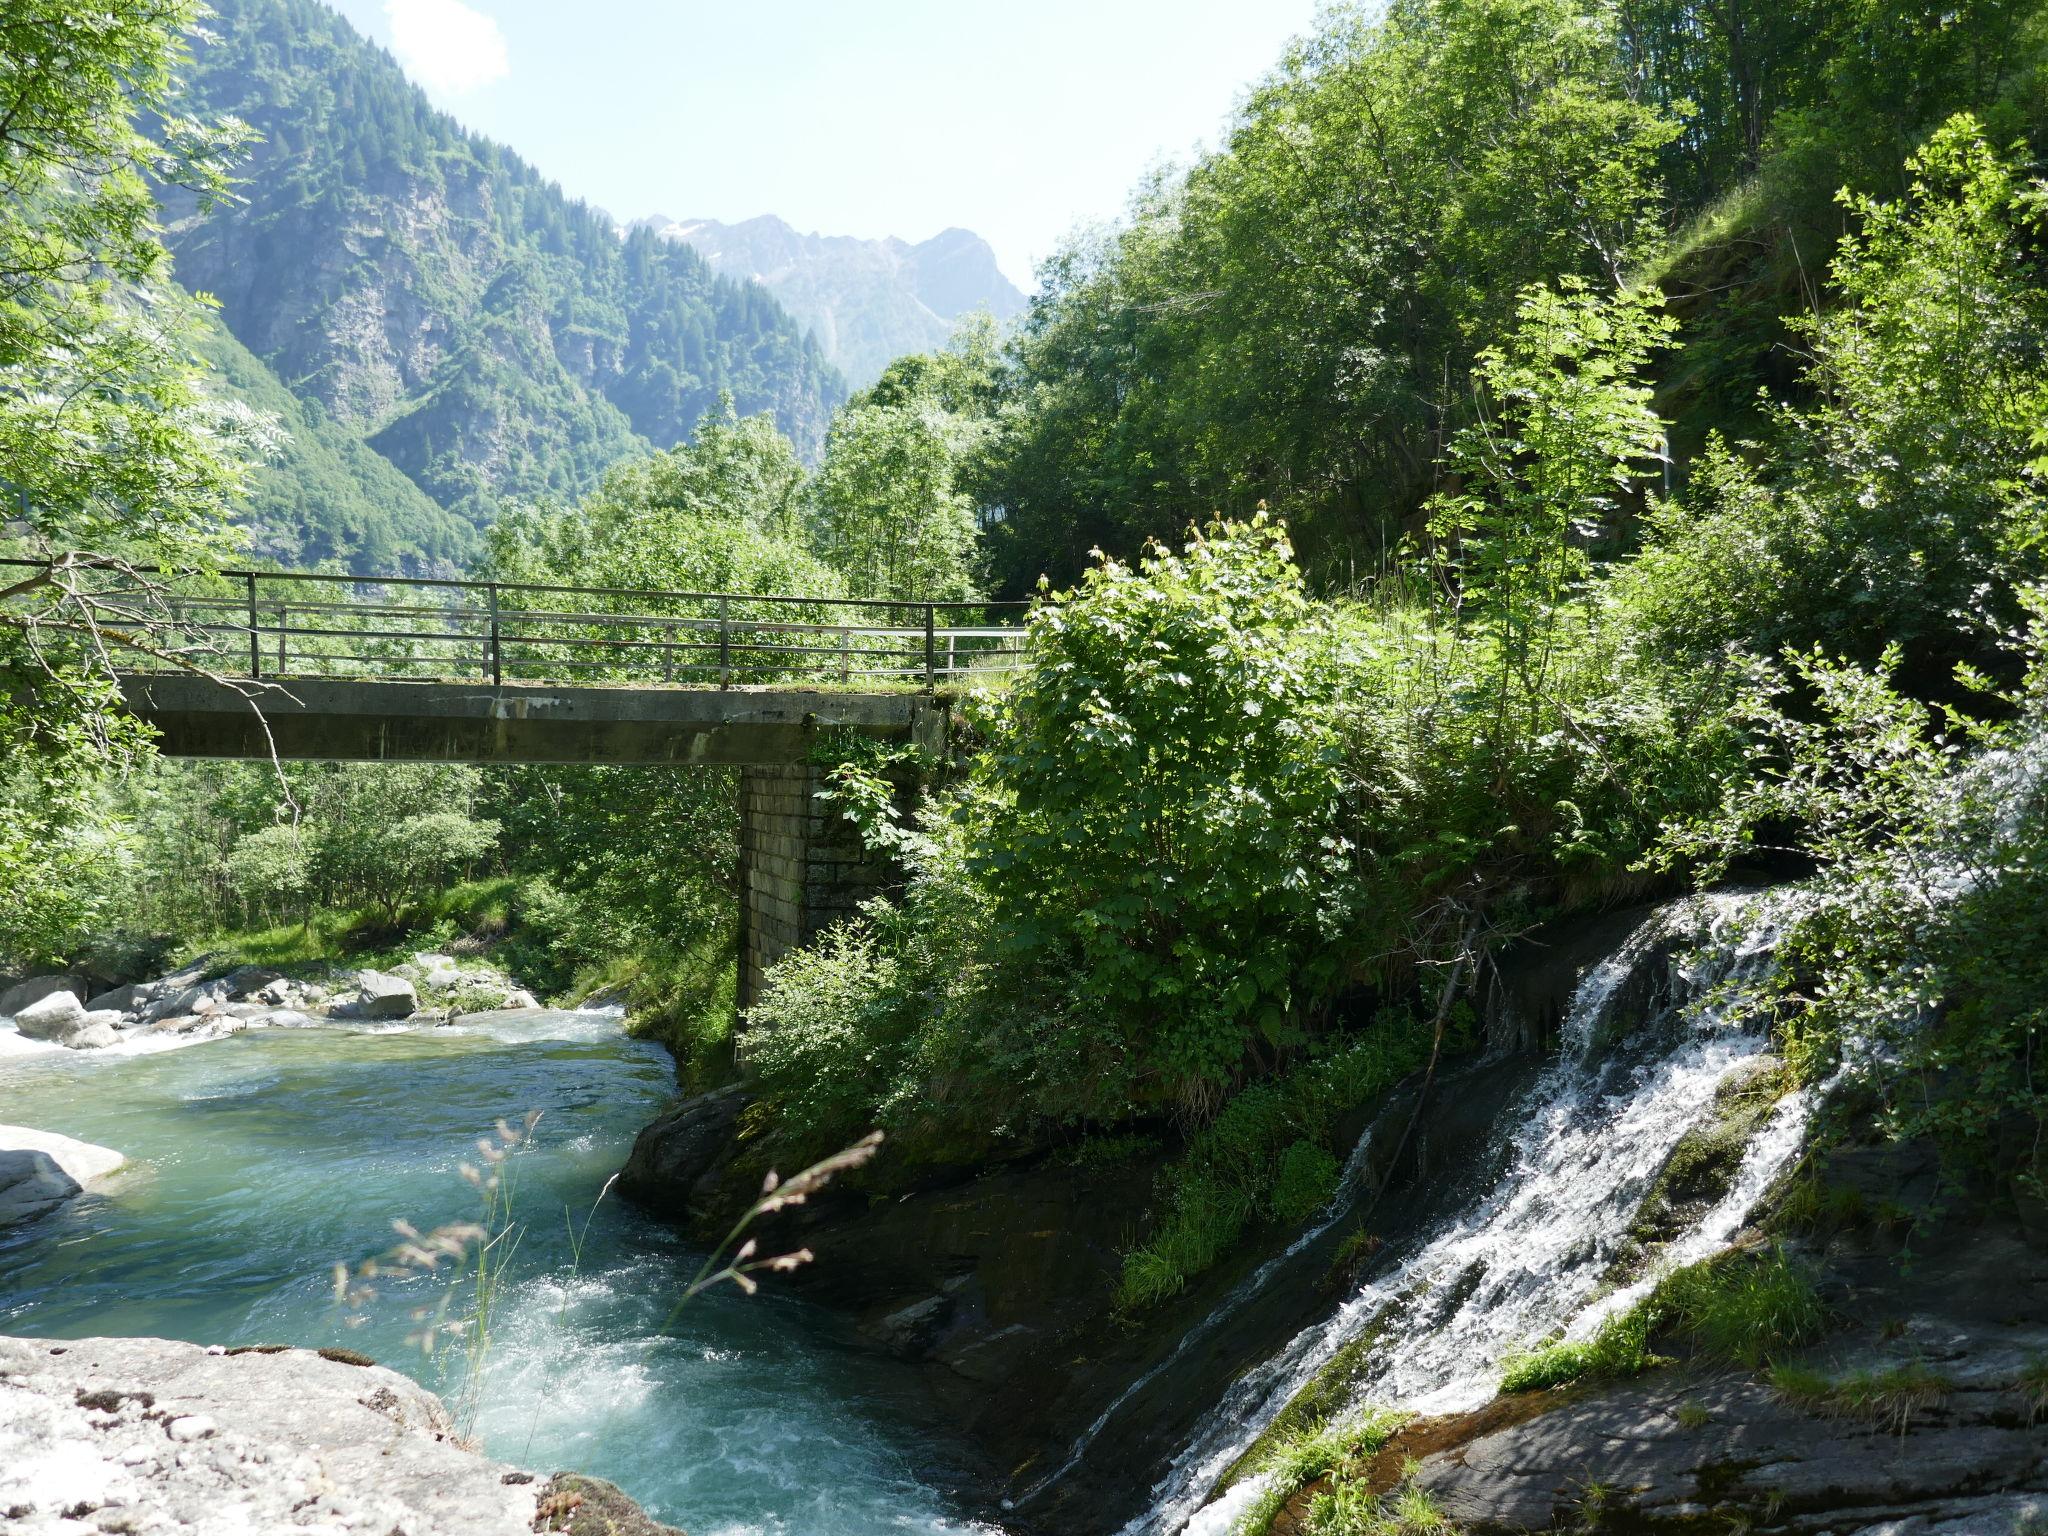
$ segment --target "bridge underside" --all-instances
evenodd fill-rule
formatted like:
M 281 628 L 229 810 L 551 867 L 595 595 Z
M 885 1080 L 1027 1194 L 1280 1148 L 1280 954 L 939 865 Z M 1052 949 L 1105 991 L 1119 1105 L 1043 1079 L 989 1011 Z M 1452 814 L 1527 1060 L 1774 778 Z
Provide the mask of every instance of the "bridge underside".
M 796 690 L 612 687 L 304 679 L 231 687 L 194 675 L 133 674 L 121 679 L 127 708 L 160 732 L 159 750 L 169 756 L 269 760 L 384 761 L 615 765 L 791 766 L 805 763 L 820 734 L 844 731 L 940 749 L 945 727 L 945 706 L 920 693 L 841 693 Z
M 864 848 L 854 829 L 815 798 L 823 776 L 809 756 L 821 733 L 845 731 L 923 746 L 937 756 L 944 748 L 946 706 L 923 694 L 423 683 L 318 679 L 281 681 L 250 694 L 190 675 L 130 675 L 121 681 L 127 707 L 158 730 L 160 752 L 186 758 L 383 761 L 726 767 L 740 769 L 740 1005 L 751 1005 L 767 967 L 900 876 L 890 862 Z

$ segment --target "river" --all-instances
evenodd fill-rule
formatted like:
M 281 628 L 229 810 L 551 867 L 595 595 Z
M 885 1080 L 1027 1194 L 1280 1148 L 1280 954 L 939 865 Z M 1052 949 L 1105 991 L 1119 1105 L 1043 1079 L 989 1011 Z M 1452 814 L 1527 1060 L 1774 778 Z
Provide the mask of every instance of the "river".
M 613 1479 L 653 1514 L 701 1536 L 855 1536 L 983 1530 L 952 1516 L 907 1412 L 906 1385 L 887 1363 L 852 1349 L 840 1320 L 768 1287 L 752 1299 L 721 1289 L 676 1310 L 676 1296 L 702 1256 L 604 1190 L 639 1129 L 673 1090 L 666 1052 L 628 1038 L 616 1013 L 543 1011 L 477 1017 L 452 1027 L 335 1025 L 259 1031 L 171 1050 L 58 1051 L 0 1036 L 0 1118 L 116 1148 L 131 1166 L 59 1211 L 0 1232 L 0 1332 L 34 1336 L 150 1335 L 221 1344 L 339 1345 L 375 1356 L 459 1402 L 466 1392 L 459 1352 L 427 1356 L 407 1340 L 441 1283 L 399 1285 L 353 1313 L 333 1299 L 332 1268 L 388 1249 L 394 1218 L 425 1228 L 475 1218 L 478 1198 L 458 1170 L 497 1121 L 540 1111 L 531 1144 L 513 1160 L 518 1238 L 476 1393 L 476 1431 L 489 1454 L 543 1471 L 574 1470 Z

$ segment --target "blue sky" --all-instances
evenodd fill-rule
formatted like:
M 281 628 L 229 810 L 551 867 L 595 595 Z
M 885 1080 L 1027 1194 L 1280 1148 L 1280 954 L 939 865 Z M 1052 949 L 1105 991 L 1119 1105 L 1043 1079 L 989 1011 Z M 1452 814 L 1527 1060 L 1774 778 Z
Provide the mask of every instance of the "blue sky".
M 330 0 L 361 30 L 389 48 L 442 107 L 519 152 L 570 191 L 626 219 L 655 213 L 733 221 L 772 211 L 805 231 L 921 239 L 956 224 L 983 234 L 1018 285 L 1075 224 L 1115 216 L 1147 167 L 1216 140 L 1235 100 L 1314 19 L 1316 0 L 1038 0 L 1029 6 L 969 0 Z

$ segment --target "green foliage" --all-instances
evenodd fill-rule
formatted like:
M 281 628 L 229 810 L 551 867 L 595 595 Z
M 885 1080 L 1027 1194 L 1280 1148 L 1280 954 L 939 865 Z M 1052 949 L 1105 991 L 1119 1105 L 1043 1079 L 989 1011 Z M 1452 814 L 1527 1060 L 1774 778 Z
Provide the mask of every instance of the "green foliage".
M 188 32 L 203 7 L 180 0 L 81 15 L 60 0 L 22 0 L 0 15 L 0 492 L 9 504 L 0 550 L 46 563 L 0 580 L 0 964 L 48 965 L 84 940 L 117 900 L 122 832 L 97 814 L 102 787 L 147 752 L 143 732 L 119 715 L 96 609 L 78 599 L 69 570 L 76 561 L 115 557 L 147 569 L 209 562 L 227 547 L 222 520 L 240 481 L 244 455 L 262 447 L 262 422 L 210 398 L 189 348 L 200 309 L 171 286 L 148 179 L 183 178 L 201 200 L 221 195 L 239 132 L 187 115 L 177 92 Z
M 1332 1152 L 1312 1142 L 1303 1140 L 1291 1143 L 1282 1154 L 1275 1169 L 1271 1197 L 1272 1218 L 1283 1224 L 1297 1224 L 1328 1204 L 1338 1191 L 1340 1165 Z
M 1656 1314 L 1653 1308 L 1639 1305 L 1605 1319 L 1590 1339 L 1558 1341 L 1510 1358 L 1504 1363 L 1500 1390 L 1506 1394 L 1543 1390 L 1585 1379 L 1618 1380 L 1630 1378 L 1663 1361 L 1649 1349 L 1648 1336 Z
M 1318 1493 L 1310 1503 L 1303 1536 L 1453 1536 L 1456 1528 L 1428 1491 L 1407 1478 L 1391 1492 L 1375 1496 L 1366 1481 L 1339 1475 L 1328 1489 Z
M 1255 1217 L 1293 1226 L 1309 1218 L 1336 1194 L 1339 1165 L 1333 1143 L 1338 1118 L 1371 1102 L 1422 1065 L 1429 1051 L 1429 1032 L 1419 1021 L 1381 1017 L 1371 1028 L 1280 1078 L 1245 1087 L 1191 1140 L 1185 1154 L 1162 1173 L 1160 1191 L 1164 1210 L 1148 1240 L 1126 1252 L 1118 1296 L 1119 1307 L 1135 1312 L 1172 1297 L 1229 1253 Z
M 2039 343 L 2048 326 L 2048 290 L 2040 264 L 2041 203 L 2014 165 L 1992 152 L 1979 125 L 1965 116 L 1943 126 L 1909 164 L 1913 187 L 1898 200 L 1847 199 L 1861 227 L 1843 239 L 1831 273 L 1840 302 L 1797 327 L 1812 348 L 1805 383 L 1814 401 L 1771 411 L 1771 459 L 1762 468 L 1710 442 L 1685 507 L 1664 508 L 1652 518 L 1650 544 L 1622 589 L 1659 644 L 1702 659 L 1730 646 L 1822 645 L 1870 664 L 1893 643 L 1917 675 L 1938 686 L 1956 659 L 1982 659 L 1997 627 L 2016 617 L 2011 591 L 2042 572 L 2043 493 L 2039 425 L 2048 404 L 2048 360 Z
M 1407 1 L 1386 8 L 1338 5 L 1250 92 L 1222 148 L 1141 188 L 1121 229 L 1086 235 L 1049 261 L 1017 346 L 982 501 L 1004 513 L 991 532 L 1000 587 L 1020 593 L 1042 572 L 1069 582 L 1096 546 L 1122 558 L 1179 531 L 1192 507 L 1244 517 L 1262 500 L 1291 521 L 1313 567 L 1342 579 L 1354 567 L 1374 568 L 1433 483 L 1433 459 L 1462 416 L 1473 352 L 1505 332 L 1518 296 L 1530 284 L 1577 276 L 1610 288 L 1659 234 L 1655 158 L 1680 130 L 1675 117 L 1645 102 L 1620 45 L 1616 8 L 1570 0 Z
M 1340 1423 L 1321 1421 L 1299 1428 L 1267 1447 L 1253 1470 L 1265 1480 L 1264 1487 L 1236 1518 L 1231 1530 L 1244 1536 L 1260 1536 L 1299 1491 L 1336 1473 L 1342 1483 L 1341 1469 L 1348 1460 L 1371 1458 L 1405 1422 L 1405 1415 L 1382 1412 Z
M 901 405 L 859 404 L 837 414 L 827 441 L 825 457 L 812 492 L 816 541 L 824 556 L 844 578 L 849 595 L 864 598 L 958 601 L 975 596 L 974 557 L 977 533 L 972 500 L 958 486 L 960 458 L 971 449 L 975 428 L 927 397 Z M 892 622 L 906 622 L 908 614 L 897 614 Z
M 1674 324 L 1655 310 L 1662 296 L 1641 290 L 1608 300 L 1569 280 L 1559 292 L 1540 285 L 1523 294 L 1508 342 L 1480 352 L 1475 371 L 1492 410 L 1453 438 L 1444 461 L 1462 488 L 1436 496 L 1429 504 L 1431 534 L 1453 545 L 1458 618 L 1486 636 L 1499 667 L 1497 719 L 1514 710 L 1540 729 L 1564 626 L 1578 618 L 1575 599 L 1590 570 L 1587 547 L 1614 523 L 1623 500 L 1660 452 L 1663 428 L 1641 375 L 1653 350 L 1668 340 Z
M 1809 1410 L 1834 1413 L 1877 1421 L 1903 1436 L 1916 1415 L 1954 1393 L 1957 1383 L 1918 1360 L 1878 1369 L 1865 1369 L 1836 1379 L 1808 1366 L 1775 1366 L 1768 1375 L 1772 1386 L 1784 1397 Z
M 1807 898 L 1780 947 L 1781 967 L 1740 1000 L 1755 1013 L 1778 1020 L 1795 1068 L 1811 1082 L 1848 1057 L 1850 1073 L 1880 1100 L 1886 1125 L 1899 1137 L 1931 1135 L 1961 1162 L 2002 1166 L 2038 1180 L 2038 1154 L 2010 1157 L 2002 1150 L 2009 1128 L 2048 1125 L 2048 1102 L 2032 1069 L 2043 1031 L 2038 920 L 2048 865 L 2048 821 L 2034 764 L 2048 692 L 2048 632 L 2037 617 L 2018 645 L 2027 673 L 2007 719 L 1986 724 L 1951 712 L 1945 730 L 1883 672 L 1791 652 L 1782 671 L 1762 670 L 1747 705 L 1757 742 L 1750 773 L 1728 778 L 1720 810 L 1674 828 L 1664 854 L 1698 863 L 1710 874 L 1755 845 L 1760 828 L 1785 836 L 1818 865 Z
M 1187 1104 L 1211 1100 L 1257 1048 L 1295 1044 L 1342 971 L 1329 942 L 1345 919 L 1347 846 L 1339 822 L 1343 786 L 1333 715 L 1335 675 L 1324 660 L 1323 617 L 1305 594 L 1281 530 L 1263 519 L 1211 528 L 1177 554 L 1157 549 L 1132 569 L 1106 560 L 1075 589 L 1032 613 L 1023 674 L 991 707 L 994 748 L 978 781 L 1000 806 L 975 857 L 1009 945 L 1073 973 L 1084 997 L 1116 1017 L 1142 1077 Z

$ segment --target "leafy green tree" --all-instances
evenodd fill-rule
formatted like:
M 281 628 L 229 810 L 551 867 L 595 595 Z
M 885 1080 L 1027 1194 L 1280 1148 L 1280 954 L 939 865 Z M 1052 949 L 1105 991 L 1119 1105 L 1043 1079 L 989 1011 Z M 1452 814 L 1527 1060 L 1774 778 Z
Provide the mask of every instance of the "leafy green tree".
M 114 832 L 98 819 L 97 785 L 146 749 L 141 731 L 119 714 L 110 668 L 119 640 L 106 634 L 91 567 L 111 561 L 138 573 L 207 561 L 227 546 L 224 515 L 260 423 L 210 397 L 188 345 L 196 307 L 170 284 L 149 178 L 184 178 L 204 197 L 220 195 L 238 135 L 234 125 L 209 125 L 181 114 L 176 91 L 187 31 L 203 12 L 195 0 L 153 0 L 85 15 L 60 0 L 23 0 L 0 13 L 0 486 L 11 506 L 2 548 L 37 564 L 0 575 L 0 754 L 9 764 L 0 788 L 0 905 L 14 914 L 4 946 L 21 959 L 44 958 L 91 915 L 81 871 L 100 867 L 84 850 L 111 844 Z
M 1483 394 L 1477 420 L 1454 437 L 1445 459 L 1460 488 L 1437 495 L 1429 504 L 1431 535 L 1448 546 L 1457 617 L 1484 632 L 1497 650 L 1496 737 L 1511 707 L 1525 712 L 1530 728 L 1542 715 L 1561 623 L 1591 570 L 1590 548 L 1616 526 L 1626 501 L 1661 455 L 1664 429 L 1642 375 L 1653 351 L 1669 339 L 1675 324 L 1658 312 L 1662 295 L 1640 290 L 1605 299 L 1578 280 L 1557 287 L 1537 286 L 1524 292 L 1509 340 L 1480 352 L 1475 369 Z
M 959 461 L 971 442 L 971 429 L 928 396 L 900 405 L 865 404 L 848 408 L 836 417 L 813 492 L 816 543 L 855 597 L 955 601 L 975 595 L 973 569 L 977 531 L 972 500 L 959 486 Z
M 1693 657 L 1740 644 L 1764 654 L 1817 641 L 1871 665 L 1888 643 L 1902 647 L 1902 664 L 1920 687 L 1942 687 L 1957 659 L 1986 660 L 1998 629 L 2017 620 L 2013 587 L 2042 569 L 2045 509 L 2041 422 L 2048 413 L 2048 295 L 2039 253 L 2044 214 L 2039 194 L 1965 116 L 1945 125 L 1913 160 L 1910 193 L 1888 201 L 1848 196 L 1862 228 L 1844 239 L 1832 270 L 1840 302 L 1799 327 L 1810 342 L 1809 399 L 1776 406 L 1762 465 L 1710 445 L 1684 505 L 1657 514 L 1644 553 L 1622 586 L 1629 607 L 1661 643 Z
M 1176 530 L 1191 505 L 1244 516 L 1262 501 L 1286 516 L 1311 567 L 1340 578 L 1360 563 L 1374 569 L 1406 515 L 1428 494 L 1441 442 L 1459 424 L 1473 353 L 1508 329 L 1517 295 L 1531 283 L 1576 275 L 1611 289 L 1661 236 L 1656 159 L 1679 125 L 1643 98 L 1624 70 L 1611 6 L 1570 0 L 1403 0 L 1383 12 L 1340 5 L 1247 98 L 1224 149 L 1141 188 L 1123 229 L 1088 235 L 1054 260 L 1020 337 L 983 500 L 1003 514 L 991 533 L 999 586 L 1022 591 L 1042 572 L 1069 580 L 1096 546 L 1121 555 Z
M 392 763 L 341 766 L 312 778 L 301 790 L 305 830 L 310 836 L 310 880 L 333 906 L 375 905 L 388 922 L 395 922 L 404 908 L 484 858 L 497 845 L 499 824 L 472 815 L 482 780 L 479 770 L 461 765 Z

